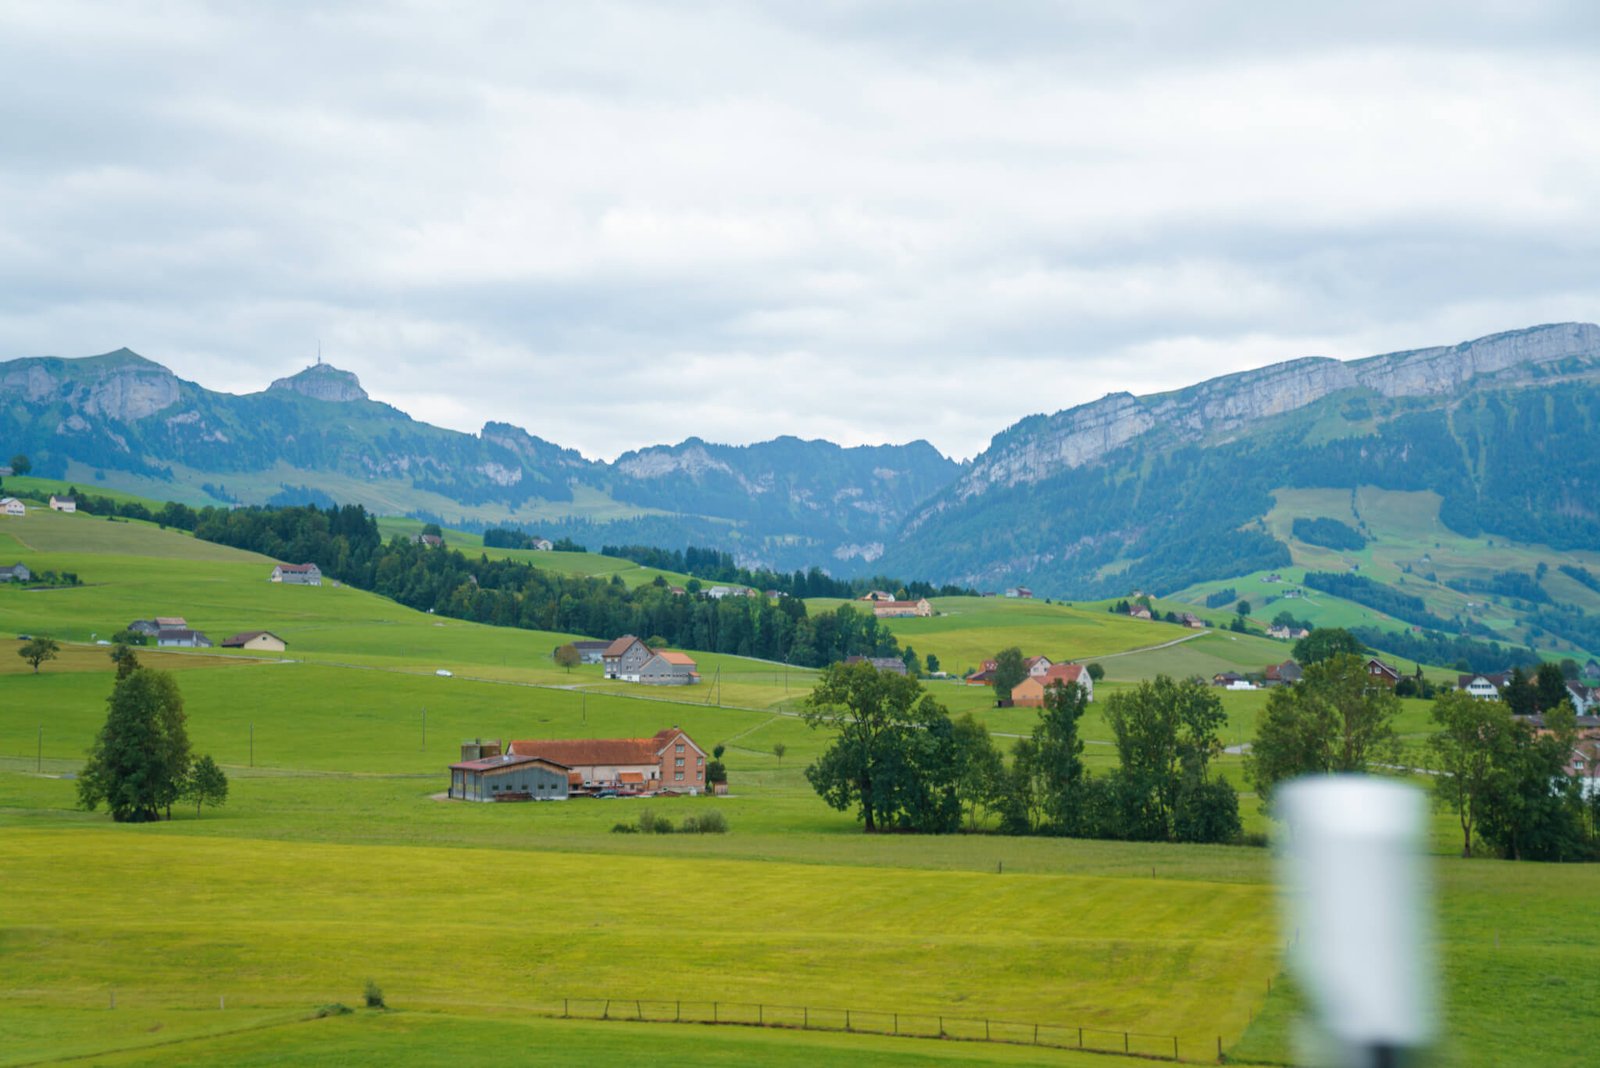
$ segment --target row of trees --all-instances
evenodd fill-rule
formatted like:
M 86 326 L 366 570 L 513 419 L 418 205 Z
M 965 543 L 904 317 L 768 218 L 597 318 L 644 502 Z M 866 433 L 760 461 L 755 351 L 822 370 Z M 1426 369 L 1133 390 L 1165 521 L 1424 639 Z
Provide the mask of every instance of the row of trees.
M 752 569 L 739 566 L 731 553 L 711 548 L 691 546 L 682 550 L 636 545 L 605 545 L 601 554 L 631 560 L 644 566 L 682 573 L 713 582 L 739 584 L 763 590 L 775 590 L 792 597 L 820 597 L 855 598 L 873 590 L 889 590 L 902 599 L 942 596 L 977 596 L 977 590 L 952 584 L 939 586 L 923 581 L 903 582 L 899 579 L 883 576 L 849 579 L 834 578 L 816 566 L 790 573 L 763 568 Z
M 831 729 L 835 739 L 805 775 L 827 804 L 842 811 L 855 810 L 867 831 L 895 829 L 945 834 L 997 814 L 1002 832 L 1163 841 L 1228 841 L 1240 835 L 1236 793 L 1228 783 L 1211 775 L 1211 759 L 1222 750 L 1218 731 L 1225 718 L 1217 695 L 1203 684 L 1161 677 L 1108 700 L 1106 714 L 1116 740 L 1119 768 L 1106 776 L 1091 776 L 1083 764 L 1079 723 L 1087 707 L 1087 692 L 1077 685 L 1057 683 L 1048 687 L 1040 717 L 1029 737 L 1017 741 L 1009 763 L 984 726 L 969 715 L 956 719 L 915 680 L 862 663 L 832 665 L 807 699 L 804 715 L 811 727 Z
M 98 734 L 77 784 L 80 805 L 92 811 L 104 803 L 116 822 L 148 822 L 171 817 L 172 805 L 182 798 L 195 801 L 197 814 L 202 804 L 221 805 L 229 790 L 226 775 L 209 754 L 193 759 L 187 732 L 183 700 L 172 674 L 140 667 L 133 651 L 119 645 L 112 654 L 117 663 L 117 680 L 109 698 L 107 719 Z
M 819 666 L 851 656 L 902 656 L 896 637 L 872 615 L 848 605 L 812 616 L 800 598 L 726 598 L 715 600 L 674 595 L 663 579 L 631 590 L 617 575 L 608 580 L 564 575 L 511 559 L 470 558 L 454 548 L 431 548 L 401 537 L 383 543 L 375 519 L 358 506 L 322 509 L 308 506 L 277 509 L 205 509 L 199 514 L 194 533 L 204 539 L 256 551 L 281 560 L 314 562 L 330 577 L 424 611 L 483 623 L 615 638 L 626 634 L 649 635 L 677 647 Z

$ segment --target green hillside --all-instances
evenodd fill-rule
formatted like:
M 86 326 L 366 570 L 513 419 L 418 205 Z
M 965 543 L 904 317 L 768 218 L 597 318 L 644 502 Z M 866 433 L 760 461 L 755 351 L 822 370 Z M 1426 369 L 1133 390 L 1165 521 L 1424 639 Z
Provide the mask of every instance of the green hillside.
M 36 675 L 15 655 L 0 662 L 0 855 L 7 857 L 0 930 L 9 980 L 0 991 L 0 1065 L 94 1056 L 111 1063 L 334 1061 L 434 1062 L 472 1035 L 510 1033 L 664 1063 L 1085 1063 L 1073 1054 L 854 1035 L 539 1019 L 562 997 L 803 1005 L 1091 1028 L 1178 1037 L 1184 1055 L 1209 1060 L 1218 1046 L 1282 1061 L 1288 1054 L 1278 951 L 1270 854 L 1261 849 L 973 836 L 862 835 L 854 819 L 822 805 L 803 776 L 826 742 L 791 714 L 810 676 L 734 657 L 705 657 L 724 685 L 657 693 L 598 680 L 596 667 L 562 672 L 547 657 L 562 636 L 437 619 L 347 587 L 277 587 L 265 581 L 269 561 L 140 523 L 38 513 L 0 525 L 8 544 L 32 567 L 78 571 L 80 588 L 0 591 L 0 633 L 53 633 L 72 642 Z M 1569 921 L 1600 889 L 1600 870 L 1455 861 L 1453 821 L 1441 814 L 1436 828 L 1448 1028 L 1463 1064 L 1503 1063 L 1532 1048 L 1551 1064 L 1584 1057 L 1596 1012 L 1537 977 L 1580 974 L 1600 942 Z M 182 614 L 214 636 L 265 626 L 291 642 L 283 656 L 141 649 L 145 663 L 177 670 L 196 751 L 215 755 L 233 781 L 226 807 L 139 827 L 75 809 L 73 775 L 104 715 L 112 664 L 90 636 L 150 614 Z M 636 736 L 679 723 L 703 745 L 726 744 L 732 796 L 643 802 L 674 821 L 715 809 L 730 823 L 728 835 L 613 834 L 642 804 L 621 800 L 473 806 L 437 800 L 462 738 Z M 1181 671 L 1271 659 L 1282 643 L 1129 620 L 1097 610 L 986 599 L 956 604 L 911 636 L 953 650 L 1037 642 L 1054 656 L 1099 644 L 1111 689 L 1169 662 Z M 317 1004 L 357 1001 L 367 978 L 381 985 L 395 1013 L 306 1021 Z M 932 691 L 955 707 L 985 708 L 992 694 L 944 682 Z M 1092 764 L 1109 757 L 1099 705 L 1083 727 Z M 1226 694 L 1231 732 L 1244 729 L 1262 696 Z M 1022 733 L 1031 712 L 986 709 L 995 730 Z M 1529 991 L 1516 1013 L 1481 1011 L 1511 987 Z M 1427 706 L 1408 701 L 1403 730 L 1416 732 Z M 1187 640 L 1165 649 L 1144 648 L 1172 633 Z M 1246 798 L 1249 826 L 1265 828 Z

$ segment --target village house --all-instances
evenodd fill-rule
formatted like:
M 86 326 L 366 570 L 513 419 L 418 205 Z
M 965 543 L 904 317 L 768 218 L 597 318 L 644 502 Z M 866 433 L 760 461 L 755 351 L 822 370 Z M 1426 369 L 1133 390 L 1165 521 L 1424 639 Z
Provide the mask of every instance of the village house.
M 178 629 L 185 628 L 189 625 L 184 617 L 165 617 L 157 616 L 154 620 L 157 630 L 168 629 Z
M 281 652 L 286 650 L 287 644 L 285 640 L 268 631 L 249 631 L 234 635 L 221 642 L 223 648 L 237 648 L 255 651 Z
M 648 685 L 692 685 L 701 681 L 696 669 L 696 662 L 685 653 L 672 651 L 657 651 L 639 668 L 637 682 Z
M 848 665 L 866 662 L 878 670 L 903 675 L 908 674 L 905 662 L 901 659 L 890 657 L 865 657 L 857 655 L 848 657 L 844 662 Z
M 32 577 L 31 571 L 21 562 L 14 565 L 0 567 L 0 582 L 9 582 L 13 581 L 22 582 L 30 581 Z
M 625 794 L 644 794 L 662 791 L 696 793 L 704 791 L 707 754 L 683 730 L 675 727 L 661 731 L 650 738 L 600 739 L 513 740 L 507 752 L 513 756 L 539 757 L 567 768 L 570 793 L 610 790 Z
M 1083 665 L 1073 663 L 1053 664 L 1041 675 L 1030 675 L 1012 689 L 1012 704 L 1017 707 L 1042 707 L 1046 689 L 1054 684 L 1076 685 L 1085 691 L 1086 700 L 1093 702 L 1093 679 Z
M 1590 658 L 1584 666 L 1581 673 L 1581 678 L 1587 681 L 1592 680 L 1596 683 L 1600 683 L 1600 661 Z
M 1004 592 L 1004 596 L 1008 598 L 1019 599 L 1030 599 L 1034 596 L 1030 588 L 1022 586 L 1017 587 L 1007 588 Z
M 25 516 L 27 507 L 21 501 L 13 497 L 0 498 L 0 514 L 11 516 Z
M 1568 699 L 1577 715 L 1586 717 L 1592 713 L 1596 704 L 1600 699 L 1600 691 L 1573 681 L 1568 681 L 1566 685 L 1568 694 Z
M 292 564 L 280 564 L 275 566 L 269 580 L 275 583 L 321 586 L 322 574 L 317 565 L 310 563 L 296 565 Z
M 450 765 L 451 781 L 447 797 L 453 799 L 481 802 L 499 802 L 568 799 L 571 769 L 547 758 L 502 753 L 500 743 L 463 743 L 461 762 Z
M 571 643 L 579 655 L 580 663 L 587 664 L 600 664 L 604 653 L 612 643 L 608 641 L 598 640 L 584 640 Z
M 1029 677 L 1040 678 L 1044 677 L 1054 665 L 1047 657 L 1041 655 L 1025 658 L 1024 665 L 1027 669 Z
M 605 678 L 638 683 L 640 670 L 655 655 L 643 641 L 632 635 L 625 635 L 613 641 L 602 654 Z
M 1149 620 L 1153 619 L 1151 610 L 1142 604 L 1136 603 L 1132 603 L 1128 610 L 1128 615 L 1131 617 L 1144 620 Z
M 890 600 L 873 602 L 873 614 L 878 618 L 929 617 L 933 615 L 932 606 L 926 598 L 913 601 Z
M 159 631 L 156 637 L 156 646 L 167 648 L 209 648 L 213 644 L 203 632 L 187 628 L 167 628 Z
M 48 500 L 49 507 L 53 510 L 65 513 L 75 513 L 76 509 L 76 503 L 74 498 L 63 496 L 51 495 Z
M 1465 691 L 1474 698 L 1485 700 L 1499 700 L 1504 687 L 1511 677 L 1508 672 L 1489 674 L 1463 674 L 1458 676 L 1457 689 Z
M 540 537 L 536 537 L 531 540 L 529 546 L 532 550 L 548 552 L 553 551 L 553 542 L 548 539 Z
M 141 635 L 147 638 L 154 638 L 159 632 L 162 627 L 154 620 L 141 619 L 132 621 L 125 629 L 131 634 Z
M 426 547 L 442 547 L 445 541 L 441 535 L 426 533 L 415 535 L 415 541 L 420 544 Z
M 1372 657 L 1367 660 L 1365 666 L 1366 673 L 1371 680 L 1392 688 L 1398 681 L 1400 676 L 1397 669 L 1378 658 Z
M 894 595 L 888 592 L 877 590 L 872 590 L 857 599 L 862 601 L 875 602 L 891 602 L 895 600 Z
M 1263 671 L 1264 683 L 1267 687 L 1289 685 L 1303 681 L 1303 672 L 1300 665 L 1292 659 L 1288 659 L 1280 664 L 1270 665 Z
M 1275 625 L 1268 628 L 1267 635 L 1272 638 L 1283 640 L 1297 640 L 1309 636 L 1309 631 L 1304 628 L 1293 628 L 1286 626 Z
M 1202 619 L 1193 613 L 1185 611 L 1179 614 L 1179 621 L 1185 626 L 1191 629 L 1206 629 L 1208 624 Z

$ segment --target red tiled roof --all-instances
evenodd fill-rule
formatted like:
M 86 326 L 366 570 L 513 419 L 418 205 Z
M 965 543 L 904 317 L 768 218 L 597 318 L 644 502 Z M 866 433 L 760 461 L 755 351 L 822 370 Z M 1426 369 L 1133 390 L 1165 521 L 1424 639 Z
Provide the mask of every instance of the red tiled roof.
M 668 651 L 660 651 L 655 654 L 668 663 L 676 665 L 694 667 L 696 662 L 686 654 L 680 652 Z
M 1047 669 L 1043 677 L 1047 682 L 1054 681 L 1075 682 L 1081 679 L 1085 670 L 1083 665 L 1074 663 L 1056 664 Z
M 875 602 L 876 607 L 892 609 L 903 608 L 916 608 L 921 604 L 921 600 L 892 600 L 886 601 L 880 600 Z
M 620 657 L 631 645 L 640 640 L 632 635 L 625 635 L 611 642 L 602 655 L 604 657 Z
M 570 739 L 548 740 L 512 740 L 508 751 L 516 755 L 539 756 L 569 766 L 612 765 L 641 765 L 657 763 L 660 746 L 656 739 Z
M 618 777 L 618 781 L 622 783 L 641 784 L 645 781 L 642 773 L 636 772 L 619 772 Z
M 300 573 L 316 570 L 316 565 L 309 563 L 304 564 L 281 564 L 277 565 L 282 571 Z

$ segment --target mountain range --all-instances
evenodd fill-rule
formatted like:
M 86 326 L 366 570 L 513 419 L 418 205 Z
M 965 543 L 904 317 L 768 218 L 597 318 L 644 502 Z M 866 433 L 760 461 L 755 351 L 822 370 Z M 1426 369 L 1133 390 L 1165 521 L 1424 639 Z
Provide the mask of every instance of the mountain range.
M 29 453 L 37 473 L 192 503 L 345 502 L 467 526 L 509 525 L 590 544 L 706 545 L 731 550 L 742 562 L 786 569 L 818 565 L 840 574 L 884 572 L 993 588 L 1021 582 L 1060 597 L 1111 596 L 1136 587 L 1161 591 L 1289 563 L 1289 547 L 1265 522 L 1278 493 L 1290 489 L 1378 489 L 1435 493 L 1440 523 L 1465 536 L 1487 532 L 1560 550 L 1600 550 L 1600 327 L 1566 322 L 1507 332 L 1452 346 L 1393 353 L 1360 360 L 1298 359 L 1149 397 L 1118 393 L 1065 411 L 1028 416 L 1003 431 L 969 464 L 957 464 L 927 443 L 851 448 L 788 437 L 741 447 L 689 440 L 630 452 L 609 463 L 587 458 L 508 423 L 490 422 L 476 435 L 430 426 L 368 396 L 354 375 L 320 363 L 247 396 L 209 391 L 126 349 L 85 359 L 27 358 L 0 363 L 0 451 Z

